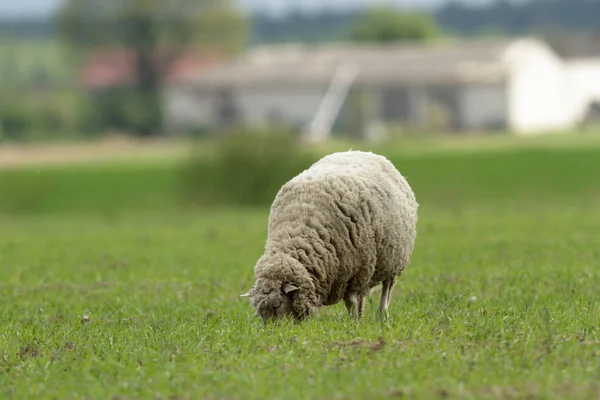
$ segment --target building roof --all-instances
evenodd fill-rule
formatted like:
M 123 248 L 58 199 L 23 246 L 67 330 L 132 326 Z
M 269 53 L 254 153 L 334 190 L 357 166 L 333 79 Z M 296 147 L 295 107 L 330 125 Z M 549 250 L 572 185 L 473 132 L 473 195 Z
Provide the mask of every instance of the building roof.
M 364 84 L 423 83 L 453 83 L 473 81 L 496 81 L 503 78 L 507 67 L 506 59 L 509 49 L 522 41 L 498 41 L 480 40 L 469 42 L 449 42 L 425 44 L 377 45 L 353 44 L 299 45 L 287 45 L 260 47 L 229 63 L 210 68 L 191 78 L 189 82 L 197 88 L 207 88 L 277 85 L 285 84 L 312 85 L 327 85 L 331 80 L 336 70 L 341 66 L 353 67 L 357 73 L 356 82 Z M 538 42 L 528 40 L 529 44 Z
M 83 68 L 80 72 L 80 78 L 83 86 L 90 89 L 133 85 L 136 81 L 134 65 L 135 60 L 133 51 L 126 49 L 100 49 L 93 52 L 88 58 Z M 217 62 L 218 58 L 213 54 L 201 54 L 190 52 L 186 52 L 174 60 L 170 65 L 165 75 L 166 80 L 175 81 L 196 75 L 203 69 L 213 65 Z

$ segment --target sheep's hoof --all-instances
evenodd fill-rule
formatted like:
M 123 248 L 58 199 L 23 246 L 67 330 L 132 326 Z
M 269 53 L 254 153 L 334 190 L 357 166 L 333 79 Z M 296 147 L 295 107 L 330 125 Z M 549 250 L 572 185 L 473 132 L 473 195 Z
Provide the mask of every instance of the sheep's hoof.
M 388 319 L 388 311 L 386 310 L 379 310 L 378 314 L 377 315 L 379 321 L 382 322 L 386 322 Z
M 361 317 L 355 310 L 351 310 L 349 313 L 349 317 L 350 316 L 352 320 L 358 321 L 362 318 Z

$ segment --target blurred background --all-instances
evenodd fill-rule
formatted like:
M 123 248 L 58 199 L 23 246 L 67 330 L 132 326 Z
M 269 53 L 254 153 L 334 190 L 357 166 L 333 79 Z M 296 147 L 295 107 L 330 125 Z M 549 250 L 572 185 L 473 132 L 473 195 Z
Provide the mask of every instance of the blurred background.
M 332 1 L 218 0 L 0 0 L 0 210 L 6 213 L 64 211 L 109 212 L 145 208 L 269 204 L 281 184 L 327 152 L 352 148 L 375 150 L 389 156 L 430 203 L 464 205 L 474 198 L 544 201 L 560 198 L 573 167 L 583 171 L 569 183 L 578 187 L 577 201 L 597 197 L 597 186 L 590 183 L 597 164 L 594 149 L 600 127 L 600 4 L 597 0 L 381 1 L 340 0 Z M 482 158 L 452 156 L 443 149 L 458 148 L 476 152 L 524 144 L 543 144 L 536 155 L 494 153 Z M 592 153 L 564 159 L 547 151 L 547 145 L 562 149 L 576 144 Z M 443 151 L 441 156 L 426 158 L 434 151 Z M 517 177 L 525 169 L 531 174 Z
M 295 386 L 304 398 L 456 398 L 599 399 L 600 279 L 600 0 L 132 0 L 0 0 L 0 303 L 0 398 L 250 398 L 286 398 Z M 282 184 L 328 153 L 350 149 L 370 150 L 386 156 L 407 179 L 419 203 L 418 234 L 411 263 L 393 295 L 388 323 L 375 325 L 376 293 L 366 303 L 365 324 L 352 324 L 341 301 L 306 325 L 272 330 L 262 327 L 243 297 L 253 282 L 253 267 L 265 248 L 269 207 Z

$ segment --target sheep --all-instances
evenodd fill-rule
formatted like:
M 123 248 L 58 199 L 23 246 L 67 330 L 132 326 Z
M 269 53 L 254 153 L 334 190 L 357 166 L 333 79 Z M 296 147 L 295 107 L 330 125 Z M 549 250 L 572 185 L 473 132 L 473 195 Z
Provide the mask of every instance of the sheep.
M 351 150 L 327 155 L 290 180 L 281 187 L 272 203 L 268 219 L 267 236 L 264 252 L 254 266 L 254 285 L 241 297 L 249 297 L 256 317 L 261 317 L 264 324 L 288 317 L 299 323 L 311 315 L 318 307 L 335 305 L 343 299 L 350 317 L 361 319 L 364 314 L 364 300 L 379 283 L 382 289 L 377 316 L 383 319 L 387 319 L 392 289 L 409 262 L 415 244 L 418 205 L 414 193 L 406 180 L 387 158 L 375 153 Z

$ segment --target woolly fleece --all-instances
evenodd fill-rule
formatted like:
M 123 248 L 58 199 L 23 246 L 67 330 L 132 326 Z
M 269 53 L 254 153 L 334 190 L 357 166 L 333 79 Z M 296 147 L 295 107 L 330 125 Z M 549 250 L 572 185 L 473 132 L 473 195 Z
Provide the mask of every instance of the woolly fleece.
M 252 289 L 251 304 L 256 309 L 270 296 L 281 292 L 282 285 L 289 283 L 299 288 L 293 295 L 292 306 L 295 316 L 301 319 L 312 314 L 316 308 L 335 304 L 353 294 L 363 297 L 369 294 L 370 290 L 386 280 L 394 282 L 409 263 L 415 242 L 418 204 L 409 183 L 386 157 L 369 152 L 347 151 L 326 156 L 282 186 L 272 204 L 268 221 L 268 234 L 264 253 L 257 262 L 254 269 L 255 284 Z

